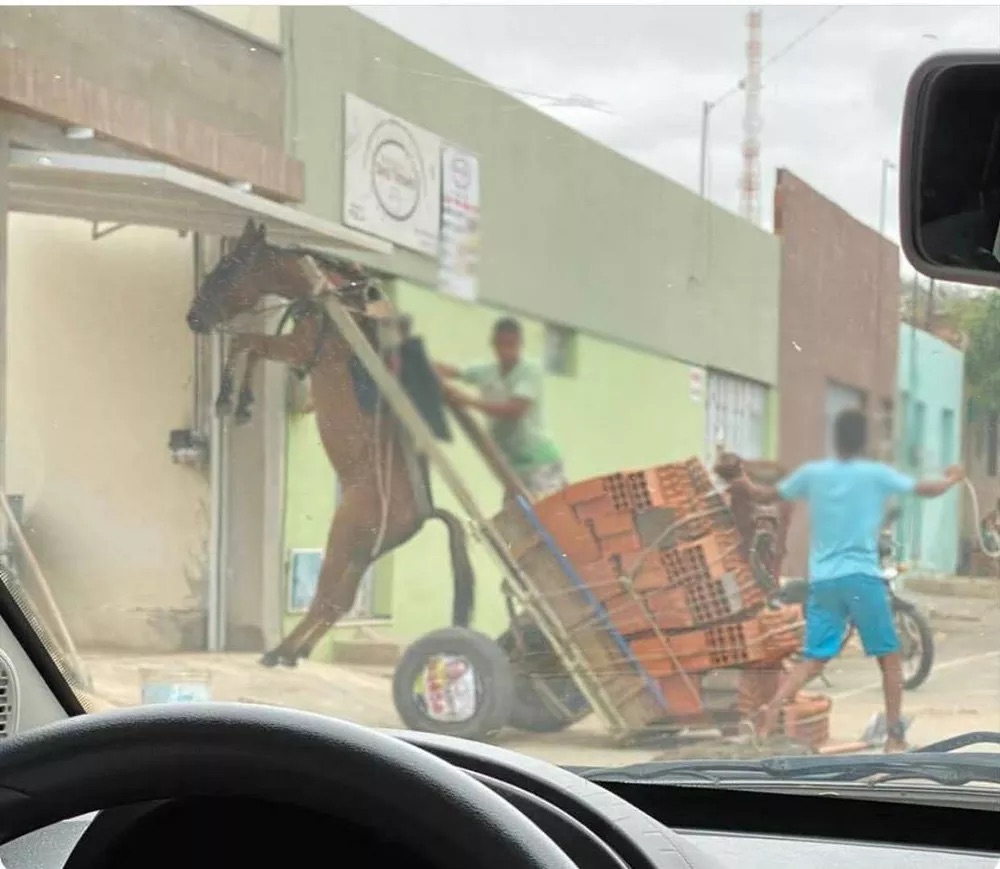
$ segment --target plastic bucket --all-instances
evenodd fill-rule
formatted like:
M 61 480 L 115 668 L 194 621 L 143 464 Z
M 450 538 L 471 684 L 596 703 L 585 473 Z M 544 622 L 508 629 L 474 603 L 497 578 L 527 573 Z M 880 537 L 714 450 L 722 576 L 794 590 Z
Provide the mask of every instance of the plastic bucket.
M 211 701 L 211 675 L 206 671 L 153 669 L 144 669 L 140 671 L 142 704 L 201 702 Z

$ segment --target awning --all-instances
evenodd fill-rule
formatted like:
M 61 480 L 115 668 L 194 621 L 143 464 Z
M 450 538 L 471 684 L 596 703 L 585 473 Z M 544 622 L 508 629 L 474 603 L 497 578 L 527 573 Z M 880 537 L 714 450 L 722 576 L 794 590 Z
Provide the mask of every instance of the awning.
M 161 162 L 90 155 L 10 149 L 8 208 L 12 211 L 82 219 L 91 222 L 162 227 L 230 237 L 238 236 L 250 217 L 267 225 L 268 239 L 278 244 L 293 244 L 390 254 L 392 245 L 362 233 L 231 186 Z

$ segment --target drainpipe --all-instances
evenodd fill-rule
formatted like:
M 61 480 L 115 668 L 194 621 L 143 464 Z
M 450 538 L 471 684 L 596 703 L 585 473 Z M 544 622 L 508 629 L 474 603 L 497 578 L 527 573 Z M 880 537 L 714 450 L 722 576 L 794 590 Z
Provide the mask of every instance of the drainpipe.
M 203 430 L 202 407 L 202 372 L 204 349 L 204 342 L 200 336 L 193 335 L 192 385 L 191 428 L 195 434 L 202 437 L 207 433 Z M 193 284 L 196 294 L 203 278 L 203 243 L 201 233 L 195 232 L 192 236 Z
M 224 465 L 224 430 L 219 414 L 211 413 L 209 427 L 210 477 L 210 516 L 207 603 L 207 651 L 212 652 L 222 651 L 224 644 L 224 611 L 222 590 L 223 586 L 222 577 L 225 562 L 224 553 L 224 512 L 223 503 L 225 490 L 223 469 Z M 224 349 L 222 335 L 213 332 L 211 341 L 212 376 L 211 381 L 212 395 L 218 395 L 221 388 L 221 374 Z
M 206 602 L 207 632 L 207 650 L 212 653 L 224 650 L 226 641 L 225 632 L 226 609 L 225 604 L 225 571 L 227 563 L 227 535 L 225 526 L 227 491 L 227 455 L 224 425 L 218 414 L 210 411 L 208 415 L 210 503 L 209 548 Z M 215 331 L 209 338 L 207 351 L 210 359 L 210 408 L 220 390 L 225 350 L 223 336 Z M 199 250 L 203 258 L 207 254 L 203 244 Z M 211 244 L 212 253 L 217 251 L 216 244 Z M 224 242 L 220 242 L 219 251 Z

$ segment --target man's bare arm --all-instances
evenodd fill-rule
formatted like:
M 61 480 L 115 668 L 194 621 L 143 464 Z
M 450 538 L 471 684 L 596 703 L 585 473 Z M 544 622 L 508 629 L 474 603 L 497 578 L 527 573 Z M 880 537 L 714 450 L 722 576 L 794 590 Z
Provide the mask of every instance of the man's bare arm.
M 919 481 L 914 488 L 914 492 L 917 496 L 925 498 L 935 498 L 944 494 L 963 479 L 965 475 L 963 469 L 958 466 L 952 466 L 945 470 L 944 479 Z
M 522 418 L 531 406 L 531 402 L 523 398 L 514 398 L 504 401 L 492 401 L 473 398 L 469 398 L 466 402 L 468 406 L 478 410 L 488 416 L 496 419 L 515 420 Z
M 446 379 L 457 379 L 461 377 L 461 371 L 458 367 L 442 363 L 434 363 L 433 367 L 440 377 Z

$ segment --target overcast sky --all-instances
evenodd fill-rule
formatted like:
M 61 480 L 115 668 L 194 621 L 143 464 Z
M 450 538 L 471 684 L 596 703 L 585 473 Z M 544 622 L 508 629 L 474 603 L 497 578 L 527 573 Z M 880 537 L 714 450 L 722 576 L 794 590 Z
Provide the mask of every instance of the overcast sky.
M 693 189 L 697 189 L 701 105 L 731 90 L 745 73 L 746 6 L 383 6 L 357 8 L 388 28 L 499 87 L 562 97 L 581 95 L 605 105 L 612 114 L 575 107 L 541 108 L 552 116 Z M 764 70 L 762 100 L 762 222 L 770 229 L 775 168 L 785 166 L 874 228 L 878 222 L 882 157 L 897 159 L 902 101 L 908 76 L 924 57 L 942 50 L 1000 48 L 1000 6 L 766 6 L 763 15 L 763 53 L 765 60 L 788 48 L 787 53 Z M 711 113 L 710 149 L 710 198 L 726 208 L 737 211 L 744 96 L 737 91 Z M 897 239 L 896 176 L 891 174 L 887 234 Z M 789 49 L 798 37 L 832 12 L 833 16 Z

